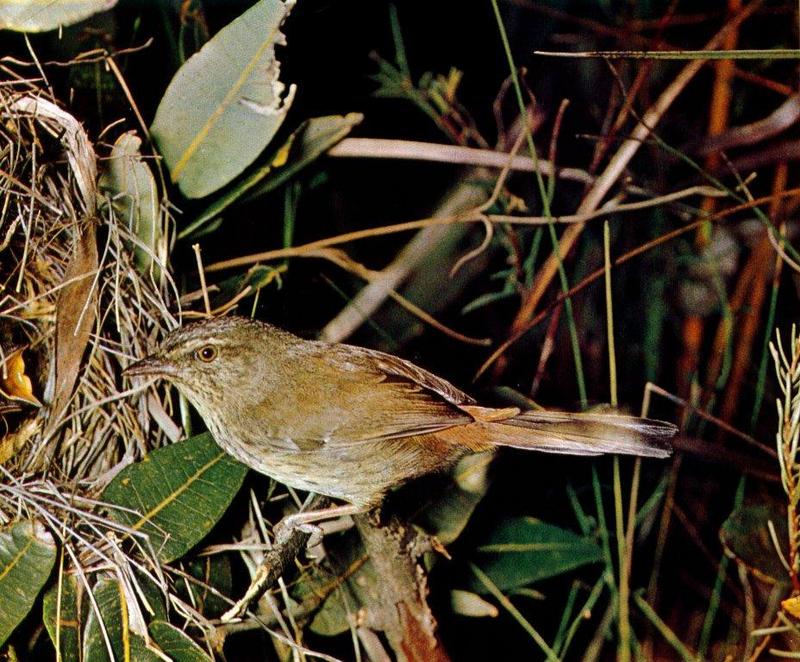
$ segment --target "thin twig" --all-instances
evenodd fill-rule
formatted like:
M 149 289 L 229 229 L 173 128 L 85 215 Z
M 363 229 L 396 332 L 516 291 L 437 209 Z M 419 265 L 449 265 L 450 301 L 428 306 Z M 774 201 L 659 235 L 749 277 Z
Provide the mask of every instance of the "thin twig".
M 602 174 L 598 177 L 578 208 L 577 214 L 594 212 L 610 189 L 623 173 L 628 164 L 673 102 L 705 64 L 705 60 L 695 59 L 687 64 L 662 93 L 653 105 L 646 111 L 629 137 L 625 140 L 611 159 Z M 585 224 L 579 223 L 566 229 L 561 238 L 558 251 L 551 254 L 539 270 L 537 279 L 511 326 L 510 336 L 515 337 L 532 316 L 547 289 L 558 271 L 561 256 L 568 255 L 582 233 Z M 716 48 L 728 32 L 737 28 L 747 18 L 760 8 L 763 0 L 755 0 L 725 26 L 706 44 L 705 49 L 710 50 Z
M 307 254 L 321 249 L 361 240 L 419 229 L 448 225 L 482 223 L 488 220 L 493 223 L 529 226 L 547 225 L 551 223 L 564 224 L 579 224 L 614 213 L 624 213 L 637 211 L 677 201 L 694 195 L 715 196 L 723 197 L 727 194 L 709 186 L 693 186 L 682 190 L 638 202 L 613 204 L 588 213 L 549 217 L 539 216 L 519 216 L 494 214 L 484 215 L 486 204 L 461 214 L 439 217 L 430 217 L 423 219 L 345 233 L 298 246 L 270 250 L 213 263 L 205 267 L 205 271 L 209 273 L 273 260 L 307 256 Z
M 426 161 L 455 165 L 469 165 L 479 167 L 508 169 L 515 171 L 532 172 L 537 168 L 532 160 L 525 156 L 515 156 L 509 161 L 508 153 L 469 147 L 417 141 L 371 138 L 352 138 L 348 137 L 327 152 L 328 156 L 343 158 L 371 158 Z M 538 168 L 542 173 L 585 184 L 592 181 L 591 175 L 577 168 L 564 168 L 554 169 L 551 162 L 542 159 L 538 160 Z
M 200 247 L 199 243 L 196 243 L 191 246 L 195 254 L 198 272 L 206 315 L 211 316 L 211 309 L 208 291 L 206 284 L 205 273 L 203 266 Z

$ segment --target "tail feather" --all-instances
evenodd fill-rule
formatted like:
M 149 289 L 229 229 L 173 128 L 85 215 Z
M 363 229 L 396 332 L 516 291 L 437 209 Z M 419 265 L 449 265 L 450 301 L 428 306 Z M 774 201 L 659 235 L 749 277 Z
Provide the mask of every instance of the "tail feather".
M 609 453 L 661 458 L 668 457 L 672 451 L 670 440 L 677 432 L 676 426 L 665 422 L 631 416 L 587 413 L 582 414 L 538 411 L 526 411 L 514 417 L 498 422 L 485 424 L 488 440 L 497 445 L 544 452 L 577 455 L 598 455 Z

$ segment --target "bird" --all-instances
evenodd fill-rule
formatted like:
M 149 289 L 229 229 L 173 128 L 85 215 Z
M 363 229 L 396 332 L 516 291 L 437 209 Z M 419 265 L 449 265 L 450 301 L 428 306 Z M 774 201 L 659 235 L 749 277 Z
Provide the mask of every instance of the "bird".
M 171 331 L 153 353 L 126 368 L 124 375 L 162 378 L 173 384 L 195 407 L 219 446 L 243 464 L 286 485 L 344 501 L 356 512 L 377 507 L 391 489 L 421 476 L 449 468 L 464 456 L 501 447 L 571 455 L 623 454 L 666 459 L 671 453 L 670 440 L 678 430 L 672 423 L 626 415 L 565 412 L 486 407 L 449 382 L 407 360 L 380 351 L 351 345 L 303 339 L 268 323 L 239 316 L 225 316 L 192 323 Z

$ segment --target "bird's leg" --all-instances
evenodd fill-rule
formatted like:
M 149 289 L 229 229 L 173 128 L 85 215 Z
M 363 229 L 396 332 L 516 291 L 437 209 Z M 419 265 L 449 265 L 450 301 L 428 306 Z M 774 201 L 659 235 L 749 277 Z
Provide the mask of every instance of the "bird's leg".
M 276 543 L 280 545 L 280 541 L 288 539 L 296 530 L 309 535 L 307 547 L 311 548 L 320 543 L 324 532 L 315 523 L 336 518 L 360 514 L 366 510 L 362 507 L 349 504 L 334 506 L 322 509 L 296 513 L 285 517 L 274 528 Z
M 322 529 L 313 523 L 363 512 L 364 508 L 347 504 L 298 513 L 283 518 L 274 528 L 275 538 L 272 548 L 267 552 L 263 561 L 257 570 L 244 596 L 220 617 L 223 624 L 239 619 L 253 602 L 257 601 L 283 573 L 283 569 L 306 547 L 313 547 L 322 539 Z

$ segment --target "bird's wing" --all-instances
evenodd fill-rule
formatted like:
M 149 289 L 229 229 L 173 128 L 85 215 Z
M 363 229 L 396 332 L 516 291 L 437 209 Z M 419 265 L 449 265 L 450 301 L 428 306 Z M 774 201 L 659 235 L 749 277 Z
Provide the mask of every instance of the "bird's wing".
M 295 350 L 303 353 L 294 364 L 308 370 L 309 374 L 302 376 L 303 409 L 313 413 L 298 423 L 294 415 L 293 439 L 299 446 L 350 444 L 385 440 L 429 433 L 474 421 L 459 405 L 470 406 L 476 401 L 448 382 L 403 359 L 375 350 L 336 344 L 308 343 Z M 296 407 L 301 404 L 287 402 L 276 406 Z M 336 379 L 324 379 L 326 375 Z
M 337 345 L 337 351 L 346 346 L 346 356 L 357 361 L 364 370 L 373 372 L 380 381 L 400 386 L 405 389 L 425 392 L 428 396 L 445 401 L 457 407 L 464 405 L 474 405 L 476 400 L 447 381 L 424 369 L 408 361 L 387 353 L 360 347 Z

